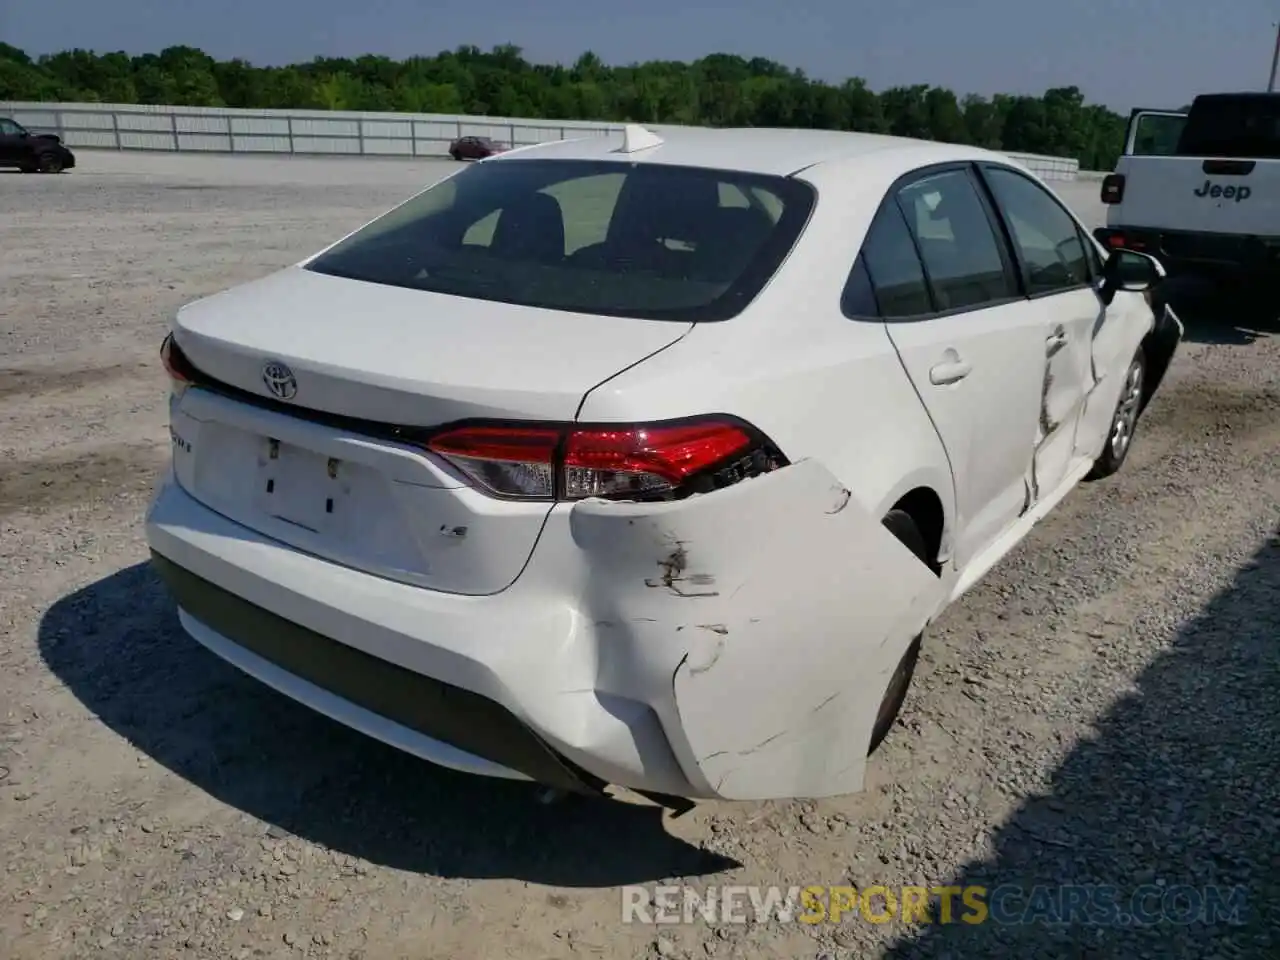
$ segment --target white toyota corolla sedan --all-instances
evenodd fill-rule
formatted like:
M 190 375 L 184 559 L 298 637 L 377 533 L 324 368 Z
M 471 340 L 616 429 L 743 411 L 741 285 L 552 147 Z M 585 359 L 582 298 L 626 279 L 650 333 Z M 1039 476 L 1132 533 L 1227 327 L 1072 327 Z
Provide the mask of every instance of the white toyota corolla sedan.
M 632 126 L 624 134 L 523 148 L 463 169 L 302 263 L 182 308 L 161 351 L 171 382 L 172 462 L 145 519 L 154 564 L 175 596 L 182 625 L 198 642 L 260 681 L 328 716 L 424 759 L 456 769 L 594 794 L 621 785 L 675 808 L 697 798 L 748 800 L 836 795 L 861 790 L 867 758 L 895 723 L 928 623 L 973 585 L 1081 480 L 1113 473 L 1127 457 L 1139 416 L 1182 335 L 1177 318 L 1148 304 L 1162 268 L 1142 253 L 1107 251 L 1039 179 L 1003 155 L 965 147 L 854 133 L 768 129 L 651 131 Z

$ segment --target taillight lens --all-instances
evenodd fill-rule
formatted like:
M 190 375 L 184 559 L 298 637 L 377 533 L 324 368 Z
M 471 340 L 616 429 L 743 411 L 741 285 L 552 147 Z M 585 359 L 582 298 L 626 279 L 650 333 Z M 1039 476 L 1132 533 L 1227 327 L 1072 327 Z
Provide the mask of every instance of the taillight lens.
M 1148 241 L 1141 237 L 1118 232 L 1106 234 L 1105 245 L 1114 250 L 1119 249 L 1128 249 L 1138 251 L 1145 251 L 1149 246 Z
M 426 445 L 491 494 L 509 498 L 576 500 L 591 497 L 633 500 L 669 500 L 696 492 L 708 492 L 784 465 L 786 461 L 770 442 L 747 424 L 726 417 L 710 417 L 654 424 L 533 426 L 499 424 L 450 428 L 430 439 Z
M 1101 190 L 1101 199 L 1104 204 L 1117 204 L 1122 202 L 1125 188 L 1125 176 L 1121 174 L 1110 174 L 1103 179 Z
M 171 381 L 171 385 L 175 394 L 180 394 L 195 381 L 195 372 L 189 361 L 175 342 L 172 334 L 167 334 L 162 343 L 160 351 L 161 360 L 165 370 Z
M 471 479 L 491 492 L 504 496 L 524 498 L 551 498 L 555 492 L 554 470 L 556 453 L 561 441 L 560 431 L 552 429 L 488 426 L 473 426 L 454 429 L 438 435 L 427 443 L 428 448 L 443 457 Z
M 645 496 L 672 490 L 702 471 L 750 448 L 753 438 L 744 428 L 719 420 L 672 426 L 645 426 L 626 429 L 580 429 L 569 432 L 564 454 L 565 495 L 567 499 L 629 495 Z

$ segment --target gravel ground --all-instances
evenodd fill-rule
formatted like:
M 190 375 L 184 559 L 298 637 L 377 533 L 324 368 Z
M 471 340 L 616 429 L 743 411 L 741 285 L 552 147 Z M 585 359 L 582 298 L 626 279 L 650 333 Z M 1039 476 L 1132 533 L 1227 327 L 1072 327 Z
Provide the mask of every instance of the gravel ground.
M 7 958 L 295 958 L 840 957 L 1049 957 L 1268 958 L 1280 952 L 1280 340 L 1228 305 L 1193 326 L 1120 476 L 1077 491 L 934 629 L 901 724 L 876 757 L 865 793 L 822 803 L 708 804 L 677 820 L 635 803 L 536 803 L 534 789 L 440 771 L 354 734 L 273 694 L 188 641 L 148 566 L 139 524 L 153 478 L 167 453 L 163 378 L 155 356 L 168 317 L 181 303 L 296 260 L 439 176 L 441 163 L 86 155 L 77 171 L 57 179 L 0 175 L 0 906 L 0 953 Z M 1192 922 L 1186 913 L 1149 926 L 1060 922 L 915 924 L 902 922 L 622 924 L 619 884 L 1009 886 L 1020 894 L 1006 908 L 1040 907 L 1032 888 L 1088 883 L 1116 887 L 1122 905 L 1141 887 L 1178 892 L 1245 889 L 1239 924 Z M 1062 186 L 1063 195 L 1097 223 L 1096 183 Z

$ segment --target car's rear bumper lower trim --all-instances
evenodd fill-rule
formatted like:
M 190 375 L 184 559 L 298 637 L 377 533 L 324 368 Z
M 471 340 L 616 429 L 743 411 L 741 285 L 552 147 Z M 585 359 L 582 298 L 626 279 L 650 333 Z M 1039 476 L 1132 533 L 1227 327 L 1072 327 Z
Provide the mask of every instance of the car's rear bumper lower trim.
M 179 608 L 179 620 L 186 633 L 211 652 L 255 679 L 311 709 L 372 738 L 437 765 L 475 775 L 527 781 L 526 775 L 465 752 L 439 740 L 428 737 L 354 704 L 298 677 L 223 636 Z
M 151 561 L 177 600 L 185 628 L 198 642 L 272 687 L 378 739 L 445 766 L 491 776 L 522 777 L 575 793 L 600 793 L 605 784 L 561 757 L 507 709 L 487 698 L 392 664 L 294 623 L 242 599 L 183 568 L 153 550 Z M 403 732 L 386 727 L 386 721 Z

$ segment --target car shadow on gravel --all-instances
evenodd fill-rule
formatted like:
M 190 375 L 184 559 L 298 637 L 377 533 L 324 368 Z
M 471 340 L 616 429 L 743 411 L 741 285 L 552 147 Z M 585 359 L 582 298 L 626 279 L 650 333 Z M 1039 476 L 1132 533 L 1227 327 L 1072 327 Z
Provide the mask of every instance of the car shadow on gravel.
M 43 617 L 39 629 L 39 650 L 50 669 L 103 723 L 149 757 L 226 804 L 304 840 L 384 866 L 443 877 L 507 878 L 568 887 L 612 886 L 710 874 L 741 865 L 669 835 L 658 807 L 575 799 L 544 806 L 536 802 L 538 791 L 528 784 L 461 775 L 394 750 L 316 714 L 247 677 L 191 640 L 179 626 L 172 599 L 146 562 L 116 573 L 58 601 Z
M 1217 289 L 1207 282 L 1190 278 L 1175 278 L 1161 291 L 1160 296 L 1168 301 L 1184 324 L 1184 339 L 1190 342 L 1229 345 L 1248 345 L 1261 338 L 1280 335 L 1280 307 L 1273 301 L 1266 303 L 1250 292 Z
M 1240 570 L 1234 582 L 1182 628 L 1172 646 L 1138 676 L 1134 692 L 1121 698 L 1098 722 L 1095 737 L 1076 746 L 1057 769 L 1044 795 L 1031 798 L 994 834 L 994 856 L 968 864 L 951 884 L 986 888 L 987 918 L 956 900 L 950 924 L 936 908 L 931 924 L 906 927 L 887 958 L 1051 957 L 1074 958 L 1280 958 L 1280 534 Z M 1119 913 L 1136 919 L 1118 922 Z

